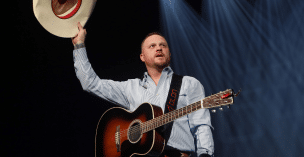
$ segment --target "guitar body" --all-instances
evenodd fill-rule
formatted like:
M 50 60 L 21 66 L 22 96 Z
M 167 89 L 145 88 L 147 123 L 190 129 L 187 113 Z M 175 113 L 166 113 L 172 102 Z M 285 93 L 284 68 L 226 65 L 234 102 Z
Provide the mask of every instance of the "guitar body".
M 161 128 L 149 131 L 140 135 L 140 139 L 132 141 L 132 136 L 129 136 L 131 130 L 135 130 L 128 127 L 133 126 L 134 129 L 137 124 L 142 123 L 149 120 L 164 114 L 161 108 L 147 103 L 142 103 L 133 113 L 123 108 L 119 107 L 115 107 L 108 110 L 104 113 L 100 119 L 96 130 L 95 149 L 96 157 L 129 157 L 149 155 L 154 156 L 159 156 L 163 150 L 165 141 L 161 132 Z

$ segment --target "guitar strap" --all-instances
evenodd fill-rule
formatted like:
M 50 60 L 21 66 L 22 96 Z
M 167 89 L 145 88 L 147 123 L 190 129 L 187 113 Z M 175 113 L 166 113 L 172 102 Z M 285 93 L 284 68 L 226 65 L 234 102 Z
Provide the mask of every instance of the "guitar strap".
M 177 102 L 179 97 L 180 89 L 182 84 L 182 80 L 183 76 L 178 75 L 174 73 L 173 74 L 169 91 L 166 103 L 165 110 L 165 114 L 172 111 L 176 109 L 177 105 Z M 165 133 L 165 138 L 166 144 L 168 140 L 171 134 L 171 133 L 173 122 L 171 122 L 165 126 L 165 130 L 164 135 Z

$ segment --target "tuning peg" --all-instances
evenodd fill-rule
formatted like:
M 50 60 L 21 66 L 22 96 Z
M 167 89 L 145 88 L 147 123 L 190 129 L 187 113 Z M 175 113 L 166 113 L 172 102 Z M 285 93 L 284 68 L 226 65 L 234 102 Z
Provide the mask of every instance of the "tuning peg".
M 220 106 L 219 110 L 223 111 L 223 108 L 221 107 Z
M 234 97 L 237 97 L 240 93 L 242 91 L 241 87 L 237 94 L 234 94 Z
M 229 105 L 227 107 L 229 110 L 231 106 Z
M 216 109 L 210 110 L 212 111 L 212 113 L 216 113 Z

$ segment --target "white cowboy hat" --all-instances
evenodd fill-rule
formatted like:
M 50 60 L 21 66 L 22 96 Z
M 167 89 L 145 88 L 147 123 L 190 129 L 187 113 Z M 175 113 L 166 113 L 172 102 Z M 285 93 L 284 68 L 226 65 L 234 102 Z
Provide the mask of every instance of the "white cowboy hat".
M 49 32 L 57 36 L 66 38 L 70 38 L 76 36 L 78 29 L 77 24 L 79 21 L 83 27 L 89 18 L 96 4 L 97 0 L 33 0 L 33 8 L 35 16 L 41 25 Z

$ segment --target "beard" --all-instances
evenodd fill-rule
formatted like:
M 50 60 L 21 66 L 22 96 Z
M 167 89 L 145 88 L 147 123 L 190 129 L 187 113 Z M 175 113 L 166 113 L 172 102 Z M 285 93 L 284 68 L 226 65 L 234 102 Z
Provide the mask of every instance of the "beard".
M 157 69 L 162 69 L 170 65 L 170 62 L 171 60 L 169 56 L 167 59 L 166 57 L 166 61 L 161 63 L 156 63 L 154 64 Z

